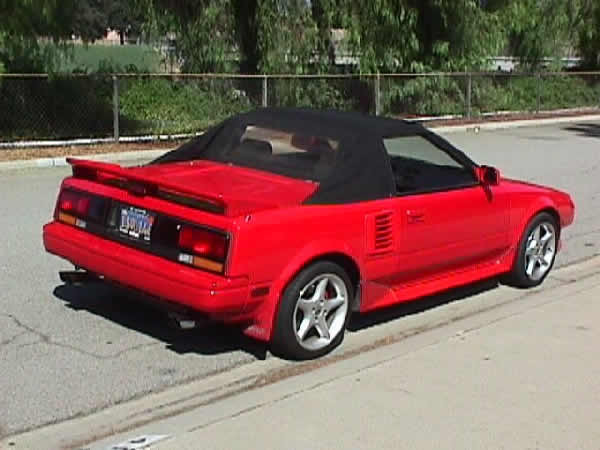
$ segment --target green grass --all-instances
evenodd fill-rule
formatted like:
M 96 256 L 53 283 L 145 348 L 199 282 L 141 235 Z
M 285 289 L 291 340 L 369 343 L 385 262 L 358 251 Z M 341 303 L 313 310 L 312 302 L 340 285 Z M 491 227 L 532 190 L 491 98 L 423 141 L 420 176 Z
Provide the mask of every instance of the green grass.
M 157 72 L 165 70 L 161 65 L 161 55 L 154 49 L 150 46 L 142 45 L 92 45 L 75 44 L 72 48 L 68 50 L 66 55 L 61 57 L 58 69 L 57 71 L 62 73 L 77 72 L 93 73 L 99 71 L 126 71 L 134 65 L 137 72 Z

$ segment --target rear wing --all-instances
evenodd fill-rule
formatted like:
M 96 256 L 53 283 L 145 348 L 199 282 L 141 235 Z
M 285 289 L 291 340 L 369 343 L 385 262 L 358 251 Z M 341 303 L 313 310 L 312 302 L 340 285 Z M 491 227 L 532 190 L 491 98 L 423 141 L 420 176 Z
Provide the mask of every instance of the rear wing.
M 72 166 L 73 177 L 92 181 L 117 187 L 127 191 L 134 195 L 141 196 L 151 196 L 156 197 L 186 206 L 211 212 L 217 214 L 226 215 L 226 203 L 222 197 L 204 193 L 199 193 L 187 187 L 166 181 L 158 181 L 152 178 L 143 176 L 116 164 L 71 158 L 67 158 L 66 162 Z

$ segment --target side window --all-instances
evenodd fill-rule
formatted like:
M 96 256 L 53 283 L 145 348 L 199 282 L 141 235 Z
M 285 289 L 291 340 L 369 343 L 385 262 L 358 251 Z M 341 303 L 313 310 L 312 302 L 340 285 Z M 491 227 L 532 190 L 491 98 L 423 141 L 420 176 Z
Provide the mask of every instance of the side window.
M 384 139 L 384 144 L 390 159 L 398 194 L 414 192 L 424 192 L 458 188 L 473 185 L 476 181 L 475 175 L 472 170 L 454 159 L 447 153 L 422 136 L 407 136 Z

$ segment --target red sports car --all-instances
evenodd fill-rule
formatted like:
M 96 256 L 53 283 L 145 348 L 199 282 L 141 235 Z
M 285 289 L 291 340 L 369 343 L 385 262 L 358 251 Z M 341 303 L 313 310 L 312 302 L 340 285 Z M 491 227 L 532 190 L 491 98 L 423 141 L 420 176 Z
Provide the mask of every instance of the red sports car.
M 192 141 L 146 165 L 128 168 L 112 164 L 72 159 L 73 174 L 62 182 L 53 221 L 43 227 L 45 249 L 72 262 L 81 271 L 142 292 L 164 303 L 210 319 L 239 325 L 247 335 L 269 342 L 275 353 L 300 360 L 324 355 L 341 342 L 351 311 L 368 312 L 496 275 L 521 288 L 539 285 L 551 270 L 559 247 L 561 229 L 574 221 L 574 205 L 569 195 L 553 189 L 501 178 L 497 169 L 478 165 L 451 144 L 418 124 L 357 114 L 294 109 L 263 109 L 232 117 Z

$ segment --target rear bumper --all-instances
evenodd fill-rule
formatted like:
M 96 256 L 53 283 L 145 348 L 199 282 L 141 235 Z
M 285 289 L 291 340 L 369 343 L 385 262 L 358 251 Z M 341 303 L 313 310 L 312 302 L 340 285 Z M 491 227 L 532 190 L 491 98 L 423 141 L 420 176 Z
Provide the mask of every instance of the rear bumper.
M 229 315 L 235 316 L 243 314 L 248 298 L 249 287 L 247 278 L 231 278 L 210 274 L 194 268 L 190 268 L 94 235 L 62 223 L 52 222 L 43 227 L 43 240 L 45 248 L 48 252 L 69 260 L 75 265 L 103 276 L 107 279 L 162 299 L 176 303 L 219 318 Z

